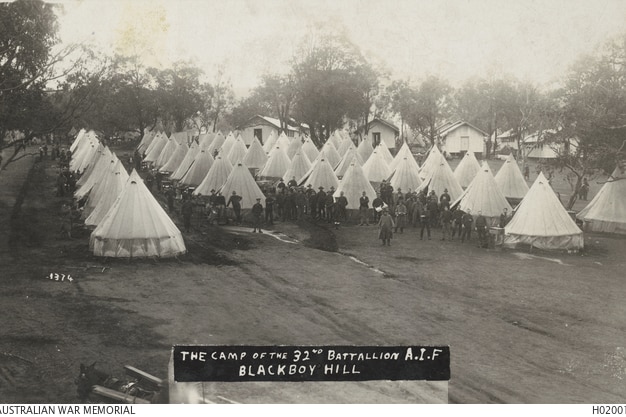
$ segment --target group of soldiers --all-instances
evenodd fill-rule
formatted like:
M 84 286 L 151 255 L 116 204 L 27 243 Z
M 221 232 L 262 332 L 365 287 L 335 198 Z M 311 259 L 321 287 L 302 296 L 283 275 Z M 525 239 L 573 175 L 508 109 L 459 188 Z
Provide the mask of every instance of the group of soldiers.
M 409 190 L 405 193 L 399 188 L 396 192 L 391 185 L 383 181 L 372 204 L 375 223 L 381 223 L 381 214 L 389 213 L 393 219 L 392 224 L 395 232 L 403 233 L 404 227 L 420 228 L 420 241 L 426 236 L 429 241 L 432 237 L 432 229 L 441 229 L 441 240 L 451 240 L 460 239 L 462 243 L 471 240 L 472 231 L 476 231 L 479 239 L 478 246 L 483 247 L 488 247 L 489 224 L 480 210 L 475 218 L 470 209 L 462 210 L 458 205 L 451 208 L 451 198 L 447 189 L 438 197 L 433 189 L 429 193 L 427 189 L 416 192 Z M 364 192 L 361 202 L 361 225 L 369 225 L 367 199 Z M 497 225 L 502 229 L 510 220 L 510 215 L 507 208 L 503 208 Z M 385 237 L 383 244 L 389 240 Z

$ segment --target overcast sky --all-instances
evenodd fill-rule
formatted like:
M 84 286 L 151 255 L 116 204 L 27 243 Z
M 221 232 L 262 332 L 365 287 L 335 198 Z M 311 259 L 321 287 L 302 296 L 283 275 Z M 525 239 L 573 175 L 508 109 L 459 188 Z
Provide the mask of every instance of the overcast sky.
M 592 51 L 609 38 L 626 30 L 626 0 L 438 0 L 149 0 L 67 0 L 60 18 L 60 33 L 64 42 L 87 42 L 107 52 L 142 53 L 146 66 L 167 66 L 178 59 L 191 60 L 203 68 L 210 82 L 220 64 L 224 68 L 239 96 L 257 85 L 259 76 L 266 72 L 282 72 L 300 39 L 314 27 L 342 28 L 372 63 L 386 66 L 392 77 L 418 80 L 428 74 L 438 75 L 457 85 L 467 78 L 505 73 L 544 85 L 560 77 L 575 59 Z

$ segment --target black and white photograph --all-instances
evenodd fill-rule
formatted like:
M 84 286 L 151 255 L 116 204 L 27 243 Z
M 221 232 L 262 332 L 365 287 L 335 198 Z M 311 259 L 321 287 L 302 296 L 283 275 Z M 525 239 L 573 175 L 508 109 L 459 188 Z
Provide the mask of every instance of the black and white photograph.
M 0 8 L 0 414 L 132 414 L 135 404 L 277 405 L 556 404 L 623 404 L 626 390 L 626 2 L 621 0 L 384 0 L 2 0 Z

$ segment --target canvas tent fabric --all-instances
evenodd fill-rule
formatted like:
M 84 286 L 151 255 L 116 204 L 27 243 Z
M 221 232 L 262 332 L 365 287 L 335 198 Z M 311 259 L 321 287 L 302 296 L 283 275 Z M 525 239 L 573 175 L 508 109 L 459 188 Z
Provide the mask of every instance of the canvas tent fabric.
M 98 163 L 101 158 L 105 158 L 105 160 L 109 160 L 112 158 L 112 154 L 106 145 L 102 150 L 97 152 L 94 156 L 91 163 L 78 180 L 76 184 L 76 189 L 79 189 L 86 182 L 93 172 L 98 165 Z
M 89 142 L 81 146 L 75 155 L 73 155 L 70 164 L 70 170 L 77 172 L 85 172 L 86 170 L 92 162 L 97 157 L 97 153 L 102 151 L 104 147 L 99 141 L 96 137 L 90 139 Z
M 357 147 L 357 151 L 359 155 L 363 161 L 367 161 L 370 157 L 374 150 L 372 146 L 370 141 L 368 139 L 364 139 Z
M 264 178 L 283 178 L 284 174 L 288 169 L 291 162 L 284 149 L 279 147 L 274 147 L 270 153 L 267 161 L 263 168 L 259 173 L 259 177 Z
M 347 209 L 358 210 L 360 205 L 360 198 L 364 190 L 371 203 L 376 197 L 376 191 L 366 177 L 361 166 L 357 163 L 352 163 L 347 169 L 343 178 L 340 182 L 334 195 L 335 198 L 339 197 L 342 190 L 348 201 Z
M 87 196 L 96 183 L 97 184 L 106 171 L 117 158 L 115 154 L 109 152 L 108 157 L 100 157 L 94 168 L 94 169 L 83 184 L 74 192 L 74 196 L 78 200 L 80 200 Z
M 349 148 L 342 158 L 342 159 L 338 165 L 335 169 L 335 173 L 339 178 L 343 177 L 348 169 L 352 163 L 356 163 L 362 167 L 363 163 L 359 155 L 354 147 L 353 148 Z
M 204 150 L 198 152 L 194 161 L 185 175 L 181 179 L 179 183 L 186 186 L 195 187 L 201 183 L 214 164 L 213 158 L 209 152 Z
M 260 198 L 264 201 L 265 197 L 252 176 L 248 167 L 241 163 L 238 163 L 233 167 L 224 184 L 219 190 L 224 196 L 228 200 L 234 190 L 242 199 L 240 203 L 242 209 L 251 209 L 256 202 L 256 198 Z
M 462 188 L 467 188 L 474 178 L 477 173 L 481 170 L 481 167 L 473 152 L 466 152 L 460 163 L 454 171 L 454 175 L 457 180 Z
M 104 218 L 117 199 L 126 184 L 128 180 L 129 176 L 122 164 L 118 159 L 115 165 L 106 178 L 106 182 L 103 187 L 102 194 L 93 208 L 84 221 L 85 225 L 90 226 L 97 226 Z
M 193 163 L 196 157 L 199 152 L 199 146 L 194 140 L 185 155 L 185 156 L 176 169 L 169 177 L 171 180 L 178 181 L 185 175 Z
M 420 175 L 422 179 L 424 179 L 429 176 L 431 170 L 437 167 L 441 162 L 441 158 L 445 159 L 436 145 L 432 146 L 428 154 L 421 167 L 420 171 Z
M 229 132 L 229 133 L 223 143 L 219 149 L 219 151 L 221 155 L 227 157 L 233 145 L 235 144 L 236 138 L 232 132 Z
M 198 138 L 198 145 L 204 149 L 208 148 L 209 146 L 212 142 L 216 134 L 210 133 L 201 133 Z
M 389 167 L 382 153 L 381 153 L 376 150 L 374 150 L 368 160 L 363 164 L 363 170 L 366 176 L 370 182 L 374 182 L 379 183 L 389 178 L 391 174 Z
M 220 189 L 224 184 L 233 168 L 228 159 L 217 156 L 210 169 L 201 182 L 193 192 L 194 195 L 210 195 L 210 191 Z
M 267 155 L 268 154 L 269 154 L 274 147 L 275 147 L 278 137 L 275 131 L 272 131 L 269 136 L 267 140 L 263 145 L 263 148 Z
M 289 182 L 294 176 L 296 180 L 299 184 L 301 178 L 308 172 L 311 167 L 311 163 L 305 154 L 301 152 L 297 152 L 292 159 L 288 169 L 284 175 L 284 180 Z
M 106 192 L 106 188 L 113 172 L 120 172 L 119 167 L 121 163 L 117 157 L 111 159 L 109 163 L 105 165 L 97 178 L 86 199 L 81 217 L 84 219 L 91 213 Z
M 250 145 L 242 162 L 250 169 L 255 169 L 259 170 L 263 168 L 267 161 L 268 157 L 258 139 L 255 136 Z
M 173 257 L 185 253 L 186 249 L 182 234 L 144 184 L 140 177 L 134 169 L 126 184 L 113 205 L 101 222 L 92 233 L 90 239 L 90 248 L 95 256 L 128 258 L 151 257 Z
M 420 191 L 428 187 L 428 192 L 434 190 L 437 196 L 439 196 L 447 189 L 452 202 L 460 197 L 464 191 L 456 179 L 449 165 L 441 153 L 439 153 L 434 157 L 438 158 L 438 163 L 434 161 L 431 163 L 428 176 L 426 177 L 417 191 Z
M 495 180 L 500 190 L 506 198 L 522 200 L 529 189 L 520 169 L 512 154 L 507 157 L 507 158 L 495 177 Z
M 411 161 L 415 162 L 412 156 L 408 157 L 404 157 L 396 166 L 395 171 L 391 174 L 390 183 L 395 190 L 401 189 L 406 192 L 418 189 L 422 182 L 419 176 L 419 171 Z
M 452 206 L 457 206 L 467 212 L 468 208 L 475 217 L 480 211 L 487 220 L 488 225 L 493 226 L 498 226 L 501 214 L 505 207 L 510 215 L 512 212 L 512 208 L 502 193 L 497 185 L 490 169 L 486 161 L 485 161 L 479 172 L 475 176 L 473 180 L 459 198 L 453 202 Z
M 172 156 L 179 145 L 177 141 L 176 141 L 173 136 L 171 137 L 166 145 L 161 152 L 158 158 L 154 162 L 155 168 L 159 169 L 167 163 L 167 162 Z
M 302 147 L 302 151 L 306 154 L 307 158 L 312 162 L 318 157 L 319 153 L 319 151 L 309 136 L 303 143 Z
M 315 189 L 322 187 L 328 191 L 332 186 L 336 190 L 339 185 L 339 181 L 332 168 L 329 162 L 324 159 L 320 159 L 315 163 L 307 174 L 300 180 L 302 185 L 306 187 L 310 184 Z
M 341 157 L 338 153 L 336 149 L 329 140 L 327 141 L 322 148 L 317 158 L 319 159 L 322 158 L 329 162 L 329 163 L 333 169 L 340 163 Z
M 583 248 L 584 244 L 583 233 L 569 215 L 554 192 L 545 176 L 541 172 L 518 207 L 511 221 L 505 226 L 504 246 L 515 246 L 519 244 L 529 245 L 540 249 L 555 250 L 578 250 Z
M 298 152 L 299 152 L 302 147 L 302 143 L 300 139 L 296 138 L 292 138 L 292 139 L 288 145 L 286 152 L 288 157 L 293 160 L 294 155 Z
M 69 150 L 73 153 L 79 145 L 84 138 L 86 134 L 86 130 L 85 129 L 81 129 L 78 133 L 75 139 L 71 145 Z
M 229 151 L 228 156 L 230 162 L 234 165 L 243 160 L 247 152 L 247 147 L 240 135 L 239 138 L 235 140 Z
M 389 165 L 391 172 L 395 171 L 397 165 L 406 157 L 409 162 L 411 166 L 412 164 L 415 170 L 419 171 L 419 165 L 415 159 L 407 143 L 405 142 L 400 149 Z
M 389 150 L 386 146 L 381 143 L 374 149 L 379 152 L 378 153 L 382 155 L 387 165 L 390 165 L 394 159 Z
M 353 140 L 347 139 L 342 139 L 341 143 L 337 149 L 338 154 L 343 158 L 348 150 L 353 148 L 356 152 L 356 147 L 352 141 Z
M 584 222 L 585 231 L 609 233 L 626 234 L 626 169 L 617 166 L 602 187 L 586 207 L 577 214 L 577 218 Z
M 210 143 L 206 149 L 211 155 L 212 156 L 214 156 L 215 152 L 220 150 L 223 144 L 226 139 L 220 130 L 214 136 Z M 203 145 L 201 148 L 204 149 Z
M 145 129 L 144 132 L 142 139 L 137 147 L 137 151 L 141 154 L 149 147 L 153 140 L 156 134 L 156 132 Z
M 167 162 L 158 170 L 161 172 L 168 172 L 173 173 L 183 161 L 189 149 L 188 145 L 185 143 L 177 144 L 174 152 Z
M 170 142 L 165 135 L 161 135 L 153 141 L 152 148 L 148 148 L 146 155 L 143 160 L 146 162 L 154 163 L 159 157 L 163 150 Z

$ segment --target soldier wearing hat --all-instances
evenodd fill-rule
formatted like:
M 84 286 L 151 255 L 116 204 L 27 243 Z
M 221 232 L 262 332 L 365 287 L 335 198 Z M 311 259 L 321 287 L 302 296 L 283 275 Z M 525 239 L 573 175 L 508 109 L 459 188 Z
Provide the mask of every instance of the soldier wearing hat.
M 256 203 L 254 204 L 252 208 L 253 220 L 254 226 L 253 233 L 256 233 L 258 228 L 258 232 L 262 234 L 261 225 L 261 220 L 263 213 L 263 207 L 261 203 L 261 198 L 256 198 Z
M 324 187 L 320 185 L 317 195 L 317 216 L 320 220 L 326 218 L 325 204 L 326 202 L 326 194 L 324 191 Z

